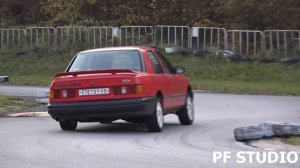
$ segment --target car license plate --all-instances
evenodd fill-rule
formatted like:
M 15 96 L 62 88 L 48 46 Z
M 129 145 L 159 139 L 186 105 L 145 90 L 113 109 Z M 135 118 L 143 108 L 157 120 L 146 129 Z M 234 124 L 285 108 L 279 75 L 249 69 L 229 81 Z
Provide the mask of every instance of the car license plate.
M 109 94 L 109 88 L 99 88 L 97 89 L 87 89 L 79 90 L 79 96 L 83 96 L 98 95 L 105 95 Z

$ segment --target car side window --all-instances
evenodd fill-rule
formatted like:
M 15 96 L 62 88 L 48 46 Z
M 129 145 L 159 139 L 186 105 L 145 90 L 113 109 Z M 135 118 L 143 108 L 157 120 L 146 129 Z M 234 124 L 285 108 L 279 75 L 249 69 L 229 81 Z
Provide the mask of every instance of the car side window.
M 156 52 L 159 57 L 166 68 L 167 73 L 172 74 L 174 74 L 175 73 L 174 69 L 172 65 L 160 52 Z
M 155 56 L 153 52 L 152 51 L 148 51 L 147 54 L 148 55 L 150 59 L 155 72 L 155 73 L 159 74 L 163 74 L 164 72 L 161 65 L 160 64 L 158 60 Z

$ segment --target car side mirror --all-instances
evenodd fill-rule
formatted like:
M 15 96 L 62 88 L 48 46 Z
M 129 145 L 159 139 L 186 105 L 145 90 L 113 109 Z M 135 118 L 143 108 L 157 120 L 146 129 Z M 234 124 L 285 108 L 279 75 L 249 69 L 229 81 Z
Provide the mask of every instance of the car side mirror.
M 182 67 L 178 66 L 175 68 L 175 72 L 178 74 L 183 74 L 185 71 L 186 70 Z

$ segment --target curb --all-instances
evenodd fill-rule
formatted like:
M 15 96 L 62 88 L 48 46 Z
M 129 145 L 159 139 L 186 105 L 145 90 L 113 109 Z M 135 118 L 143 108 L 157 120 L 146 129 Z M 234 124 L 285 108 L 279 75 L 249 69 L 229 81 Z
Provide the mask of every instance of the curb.
M 21 112 L 19 113 L 12 113 L 7 115 L 7 117 L 47 117 L 49 116 L 48 112 Z
M 212 91 L 202 90 L 192 90 L 193 93 L 214 93 Z

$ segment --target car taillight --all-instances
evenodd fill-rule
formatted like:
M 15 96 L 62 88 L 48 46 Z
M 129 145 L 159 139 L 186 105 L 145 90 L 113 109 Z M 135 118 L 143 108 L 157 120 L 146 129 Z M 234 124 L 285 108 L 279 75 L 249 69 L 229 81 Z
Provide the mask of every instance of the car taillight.
M 59 98 L 60 96 L 59 90 L 50 90 L 49 94 L 49 98 L 54 99 L 55 98 Z
M 50 100 L 51 99 L 55 98 L 55 91 L 54 90 L 50 90 L 49 95 Z
M 63 90 L 50 90 L 49 97 L 50 98 L 54 99 L 61 98 L 74 98 L 75 96 L 75 89 L 65 89 Z
M 144 92 L 144 89 L 142 85 L 130 85 L 128 86 L 117 86 L 113 87 L 113 91 L 114 95 L 120 95 L 135 94 L 140 94 Z

